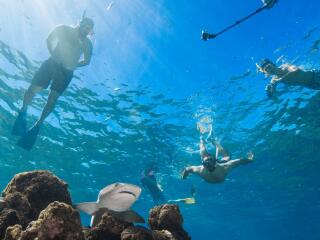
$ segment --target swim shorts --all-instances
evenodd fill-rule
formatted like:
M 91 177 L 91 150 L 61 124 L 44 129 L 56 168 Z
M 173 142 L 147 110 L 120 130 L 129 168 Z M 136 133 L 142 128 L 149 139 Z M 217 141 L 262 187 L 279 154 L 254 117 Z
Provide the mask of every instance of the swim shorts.
M 32 79 L 31 85 L 39 86 L 43 88 L 47 88 L 49 85 L 52 80 L 51 89 L 61 94 L 63 93 L 63 92 L 67 87 L 71 81 L 73 77 L 73 71 L 71 71 L 66 69 L 60 64 L 54 61 L 53 59 L 49 58 L 49 59 L 43 62 L 39 69 L 34 76 L 33 81 Z

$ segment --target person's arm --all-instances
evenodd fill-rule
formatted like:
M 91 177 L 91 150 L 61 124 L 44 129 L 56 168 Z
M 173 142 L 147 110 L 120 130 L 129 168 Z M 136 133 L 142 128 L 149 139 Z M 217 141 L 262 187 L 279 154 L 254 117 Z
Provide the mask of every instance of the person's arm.
M 191 167 L 186 167 L 182 173 L 182 179 L 186 179 L 190 173 L 192 173 L 200 175 L 202 171 L 202 168 L 204 167 L 200 166 L 189 166 Z
M 226 163 L 225 162 L 225 166 L 227 166 L 229 170 L 241 165 L 249 163 L 253 161 L 254 156 L 252 152 L 250 152 L 247 154 L 247 158 L 243 158 L 231 160 Z
M 276 86 L 278 81 L 274 78 L 272 78 L 272 79 L 268 85 L 267 85 L 265 89 L 268 97 L 272 97 L 275 94 L 276 90 Z
M 93 47 L 91 41 L 89 40 L 88 39 L 83 50 L 84 56 L 83 60 L 78 63 L 77 67 L 82 67 L 88 65 L 90 63 L 92 55 L 92 51 Z

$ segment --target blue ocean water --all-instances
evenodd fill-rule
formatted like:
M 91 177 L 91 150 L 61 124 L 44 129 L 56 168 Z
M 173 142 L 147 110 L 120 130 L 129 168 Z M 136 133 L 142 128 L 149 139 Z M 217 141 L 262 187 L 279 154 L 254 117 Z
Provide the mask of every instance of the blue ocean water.
M 204 0 L 188 1 L 109 0 L 105 1 L 74 0 L 64 1 L 59 0 L 7 1 L 0 0 L 0 183 L 1 190 L 17 172 L 46 168 L 67 182 L 74 202 L 94 201 L 100 189 L 113 182 L 127 182 L 140 185 L 141 172 L 149 165 L 155 163 L 157 167 L 156 176 L 163 188 L 166 199 L 189 197 L 192 185 L 197 189 L 196 205 L 180 205 L 186 229 L 195 240 L 206 239 L 234 240 L 269 239 L 320 239 L 320 198 L 319 163 L 320 125 L 320 92 L 297 87 L 280 86 L 278 99 L 271 100 L 266 97 L 264 88 L 268 80 L 256 71 L 255 63 L 265 56 L 279 63 L 291 63 L 306 69 L 320 69 L 318 49 L 312 47 L 320 37 L 320 5 L 318 1 L 280 0 L 274 8 L 264 11 L 214 40 L 203 42 L 200 38 L 201 29 L 216 32 L 260 7 L 261 1 Z M 23 95 L 40 63 L 48 57 L 45 40 L 49 32 L 58 24 L 76 25 L 84 12 L 95 21 L 95 33 L 92 37 L 94 54 L 90 66 L 75 71 L 75 77 L 67 90 L 59 100 L 55 110 L 47 119 L 32 151 L 26 152 L 15 145 L 17 139 L 10 134 L 16 113 L 21 106 Z M 200 164 L 199 151 L 199 133 L 196 126 L 200 123 L 205 126 L 212 125 L 213 133 L 234 156 L 244 156 L 250 149 L 256 154 L 254 163 L 234 169 L 223 184 L 208 184 L 195 176 L 185 180 L 180 180 L 180 173 L 185 166 Z M 48 91 L 38 94 L 29 110 L 31 124 L 37 119 L 45 103 Z M 154 205 L 148 191 L 144 190 L 134 209 L 146 217 L 150 208 Z M 83 215 L 83 225 L 89 225 L 89 218 Z

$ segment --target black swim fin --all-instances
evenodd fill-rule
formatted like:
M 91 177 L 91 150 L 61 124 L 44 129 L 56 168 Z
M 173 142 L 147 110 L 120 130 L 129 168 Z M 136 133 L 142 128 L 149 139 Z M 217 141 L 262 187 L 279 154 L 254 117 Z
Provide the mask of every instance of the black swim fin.
M 36 141 L 41 125 L 36 125 L 27 131 L 27 132 L 17 143 L 17 145 L 24 149 L 28 151 L 31 150 Z
M 26 113 L 22 112 L 19 112 L 18 116 L 14 123 L 11 134 L 17 136 L 24 136 L 26 134 L 27 130 L 26 117 Z

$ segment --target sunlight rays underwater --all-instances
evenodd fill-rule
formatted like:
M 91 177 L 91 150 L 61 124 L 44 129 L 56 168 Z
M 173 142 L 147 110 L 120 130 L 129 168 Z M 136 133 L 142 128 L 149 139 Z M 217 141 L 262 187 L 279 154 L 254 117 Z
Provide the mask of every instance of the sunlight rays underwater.
M 302 220 L 306 220 L 311 230 L 319 220 L 315 213 L 319 212 L 317 194 L 320 188 L 317 176 L 319 169 L 317 149 L 319 145 L 319 92 L 297 88 L 280 88 L 280 97 L 273 103 L 265 97 L 263 75 L 256 74 L 255 63 L 260 57 L 269 56 L 280 63 L 286 62 L 293 63 L 306 69 L 319 68 L 319 52 L 313 46 L 319 37 L 319 29 L 315 29 L 305 40 L 310 30 L 315 28 L 320 17 L 310 10 L 311 3 L 306 3 L 304 17 L 295 17 L 298 10 L 292 8 L 281 26 L 275 27 L 280 22 L 284 4 L 279 3 L 279 7 L 256 18 L 257 22 L 249 22 L 215 42 L 203 44 L 200 39 L 200 29 L 207 26 L 214 29 L 222 23 L 212 23 L 205 26 L 203 18 L 198 15 L 207 5 L 206 14 L 213 14 L 209 6 L 217 3 L 202 1 L 194 8 L 189 4 L 160 1 L 126 0 L 103 1 L 17 0 L 13 1 L 0 1 L 1 47 L 0 74 L 1 150 L 0 166 L 3 170 L 0 176 L 1 188 L 17 172 L 41 168 L 51 170 L 68 182 L 73 196 L 79 202 L 95 198 L 98 190 L 108 183 L 121 180 L 138 184 L 141 171 L 147 163 L 157 162 L 159 166 L 158 177 L 169 199 L 187 197 L 191 184 L 197 185 L 197 204 L 192 206 L 181 206 L 186 224 L 194 239 L 203 239 L 209 234 L 226 239 L 241 239 L 248 235 L 248 239 L 267 239 L 271 232 L 279 232 L 279 236 L 271 236 L 275 239 L 280 236 L 301 236 L 299 231 L 292 231 L 292 235 L 279 229 L 279 222 L 293 229 L 303 225 Z M 16 147 L 10 132 L 15 113 L 21 105 L 22 96 L 39 64 L 48 57 L 45 42 L 48 32 L 58 24 L 77 24 L 84 12 L 95 20 L 94 54 L 90 67 L 77 71 L 69 90 L 62 96 L 55 112 L 48 118 L 38 143 L 33 152 L 26 153 Z M 198 150 L 199 136 L 197 124 L 201 131 L 208 133 L 212 127 L 214 135 L 223 141 L 225 146 L 238 156 L 253 148 L 256 153 L 257 161 L 232 173 L 224 185 L 208 186 L 196 177 L 181 183 L 180 173 L 185 165 L 196 165 L 200 163 Z M 30 110 L 33 120 L 38 116 L 47 97 L 45 93 L 39 95 Z M 146 206 L 152 206 L 152 199 L 144 192 L 136 208 L 146 215 Z M 235 3 L 229 2 L 219 7 L 217 11 Z M 262 22 L 272 15 L 276 20 Z M 271 35 L 269 27 L 276 28 Z M 243 11 L 255 6 L 245 6 Z M 299 6 L 299 2 L 293 2 L 293 6 Z M 221 20 L 232 21 L 225 16 Z M 224 219 L 231 223 L 226 227 Z M 241 9 L 232 9 L 232 13 Z

